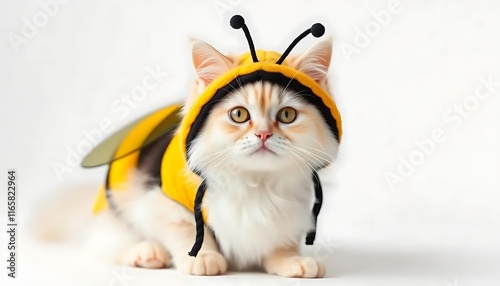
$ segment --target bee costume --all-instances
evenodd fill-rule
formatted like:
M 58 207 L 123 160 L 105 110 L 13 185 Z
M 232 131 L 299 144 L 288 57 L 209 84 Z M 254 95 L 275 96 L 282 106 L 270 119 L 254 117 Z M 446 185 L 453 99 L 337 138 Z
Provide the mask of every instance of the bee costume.
M 194 213 L 197 234 L 194 246 L 188 255 L 196 256 L 201 247 L 204 237 L 205 213 L 202 213 L 201 205 L 207 186 L 202 174 L 196 170 L 187 170 L 188 150 L 202 129 L 209 114 L 219 102 L 234 91 L 236 86 L 254 83 L 258 81 L 264 81 L 279 85 L 300 94 L 308 94 L 302 99 L 316 107 L 335 138 L 340 142 L 342 133 L 341 118 L 332 97 L 307 75 L 286 65 L 284 61 L 296 44 L 310 33 L 315 37 L 321 37 L 324 33 L 325 27 L 318 23 L 305 31 L 294 40 L 282 55 L 273 51 L 255 50 L 253 42 L 243 17 L 236 15 L 231 18 L 230 24 L 235 29 L 243 29 L 251 51 L 241 56 L 238 66 L 215 79 L 198 98 L 184 117 L 180 115 L 181 104 L 173 104 L 150 114 L 125 127 L 101 143 L 85 157 L 82 163 L 82 167 L 93 167 L 110 164 L 105 184 L 98 196 L 94 208 L 94 213 L 109 207 L 116 212 L 116 207 L 113 202 L 113 193 L 124 189 L 123 185 L 127 182 L 130 170 L 139 169 L 153 178 L 152 185 L 159 185 L 165 194 Z M 322 204 L 322 189 L 317 170 L 313 170 L 311 176 L 314 186 L 316 199 L 312 211 L 315 226 Z M 316 233 L 314 229 L 306 235 L 306 245 L 313 244 Z M 187 179 L 186 170 L 194 176 L 197 180 Z M 148 165 L 144 163 L 149 156 Z

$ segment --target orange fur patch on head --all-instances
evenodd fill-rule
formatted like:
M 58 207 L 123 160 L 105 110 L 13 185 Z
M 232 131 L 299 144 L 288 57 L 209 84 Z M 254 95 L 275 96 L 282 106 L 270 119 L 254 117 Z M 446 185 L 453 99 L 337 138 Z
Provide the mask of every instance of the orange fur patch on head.
M 272 97 L 274 93 L 273 92 L 274 86 L 267 82 L 256 82 L 245 87 L 246 91 L 245 95 L 251 96 L 253 98 L 246 98 L 247 104 L 254 103 L 258 108 L 261 114 L 267 114 L 267 112 L 270 108 L 273 101 Z
M 272 89 L 273 89 L 272 85 L 268 83 L 264 83 L 263 85 L 262 83 L 262 91 L 260 96 L 261 96 L 262 105 L 261 109 L 263 114 L 265 114 L 267 110 L 268 111 L 271 106 L 270 105 L 272 101 Z
M 236 126 L 232 124 L 227 123 L 223 123 L 222 128 L 222 130 L 226 133 L 234 133 L 239 131 L 241 129 Z
M 285 130 L 288 132 L 297 133 L 301 133 L 305 132 L 309 128 L 309 124 L 305 122 L 303 122 L 301 123 L 292 125 Z

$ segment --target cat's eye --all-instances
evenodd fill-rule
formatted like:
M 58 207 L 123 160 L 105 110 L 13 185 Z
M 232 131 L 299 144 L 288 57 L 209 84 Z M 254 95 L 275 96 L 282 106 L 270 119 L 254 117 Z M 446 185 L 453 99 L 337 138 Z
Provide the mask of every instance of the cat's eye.
M 277 120 L 280 122 L 288 124 L 293 122 L 296 118 L 297 116 L 297 112 L 294 108 L 290 107 L 285 107 L 281 109 L 280 109 L 277 115 Z
M 249 120 L 250 118 L 250 116 L 248 111 L 246 108 L 239 106 L 241 107 L 236 107 L 230 110 L 229 115 L 232 120 L 237 123 L 243 123 Z

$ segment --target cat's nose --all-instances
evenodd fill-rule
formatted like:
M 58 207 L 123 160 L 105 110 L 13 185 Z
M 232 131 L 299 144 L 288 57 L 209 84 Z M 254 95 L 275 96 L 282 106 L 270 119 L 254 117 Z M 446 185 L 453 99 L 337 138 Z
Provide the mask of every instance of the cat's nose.
M 255 133 L 256 136 L 263 142 L 264 142 L 270 137 L 274 134 L 269 131 L 259 131 Z

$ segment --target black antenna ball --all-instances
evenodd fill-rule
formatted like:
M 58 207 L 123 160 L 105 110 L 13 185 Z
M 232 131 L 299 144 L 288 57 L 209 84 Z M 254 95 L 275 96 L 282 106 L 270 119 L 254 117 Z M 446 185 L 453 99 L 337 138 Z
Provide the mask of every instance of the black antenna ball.
M 245 22 L 244 18 L 240 15 L 234 15 L 230 20 L 230 24 L 232 28 L 237 29 L 238 29 L 242 28 L 245 24 Z
M 320 23 L 316 23 L 311 26 L 311 33 L 314 37 L 318 38 L 324 35 L 325 31 L 325 27 L 321 24 Z M 232 19 L 231 20 L 232 22 Z
M 253 62 L 258 62 L 258 60 L 253 42 L 248 27 L 246 26 L 244 18 L 240 15 L 234 15 L 230 20 L 230 24 L 232 28 L 237 29 L 243 29 L 246 38 L 249 45 L 249 47 L 251 54 Z

